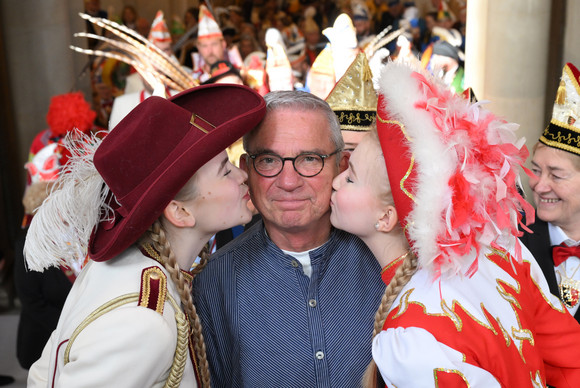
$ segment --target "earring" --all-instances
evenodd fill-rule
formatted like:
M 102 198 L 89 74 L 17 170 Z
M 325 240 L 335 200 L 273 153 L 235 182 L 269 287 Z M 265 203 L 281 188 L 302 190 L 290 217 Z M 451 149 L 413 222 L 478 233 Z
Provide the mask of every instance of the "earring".
M 374 226 L 376 230 L 378 230 L 380 225 L 379 226 L 379 222 L 377 222 Z

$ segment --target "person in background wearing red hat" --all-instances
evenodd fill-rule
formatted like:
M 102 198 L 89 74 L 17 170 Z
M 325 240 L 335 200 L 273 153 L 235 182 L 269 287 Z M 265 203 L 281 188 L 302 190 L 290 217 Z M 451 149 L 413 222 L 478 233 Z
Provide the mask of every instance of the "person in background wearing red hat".
M 27 370 L 40 357 L 44 346 L 57 324 L 59 316 L 73 282 L 80 271 L 84 258 L 80 258 L 70 266 L 51 267 L 42 273 L 27 270 L 22 252 L 26 233 L 36 211 L 48 195 L 68 160 L 69 154 L 63 146 L 63 140 L 68 133 L 77 130 L 85 134 L 96 133 L 103 134 L 93 123 L 97 114 L 92 110 L 81 92 L 73 92 L 52 97 L 46 118 L 49 127 L 38 134 L 31 145 L 29 161 L 25 166 L 28 173 L 28 183 L 22 200 L 25 214 L 22 225 L 23 229 L 15 244 L 15 284 L 22 307 L 20 313 L 17 337 L 17 357 L 21 366 Z
M 221 31 L 219 26 L 211 13 L 205 5 L 200 5 L 197 44 L 198 53 L 193 53 L 194 59 L 194 71 L 193 76 L 201 82 L 204 82 L 211 77 L 210 69 L 212 65 L 218 61 L 226 60 L 226 42 Z
M 367 370 L 363 386 L 414 387 L 543 387 L 547 384 L 559 387 L 577 387 L 580 380 L 580 327 L 557 298 L 552 295 L 535 259 L 517 239 L 521 209 L 532 210 L 517 191 L 518 172 L 528 154 L 524 142 L 516 140 L 513 124 L 505 122 L 479 106 L 466 103 L 463 97 L 454 94 L 441 82 L 401 64 L 389 63 L 381 73 L 376 132 L 364 138 L 349 160 L 349 168 L 333 181 L 331 222 L 334 226 L 358 235 L 369 247 L 383 268 L 381 276 L 388 286 L 376 315 L 373 345 L 373 361 Z
M 247 87 L 235 85 L 209 85 L 187 90 L 169 100 L 153 96 L 139 105 L 102 141 L 93 138 L 79 144 L 69 137 L 67 146 L 71 154 L 67 172 L 60 177 L 56 187 L 37 212 L 29 230 L 24 250 L 29 269 L 37 271 L 74 260 L 88 252 L 90 259 L 73 285 L 56 328 L 43 351 L 41 358 L 31 367 L 28 378 L 28 387 L 77 387 L 85 385 L 100 387 L 210 387 L 210 377 L 201 328 L 190 292 L 191 279 L 204 268 L 207 256 L 203 251 L 208 239 L 219 230 L 249 221 L 247 175 L 228 162 L 225 148 L 256 125 L 266 112 L 263 98 Z M 196 263 L 198 253 L 202 259 Z
M 522 241 L 535 256 L 545 276 L 552 293 L 560 297 L 571 314 L 580 322 L 579 302 L 580 292 L 580 133 L 580 111 L 579 107 L 580 97 L 580 72 L 573 64 L 567 63 L 564 68 L 551 119 L 535 146 L 532 161 L 532 175 L 529 180 L 536 206 L 536 214 L 535 223 L 529 227 L 533 233 L 525 230 Z

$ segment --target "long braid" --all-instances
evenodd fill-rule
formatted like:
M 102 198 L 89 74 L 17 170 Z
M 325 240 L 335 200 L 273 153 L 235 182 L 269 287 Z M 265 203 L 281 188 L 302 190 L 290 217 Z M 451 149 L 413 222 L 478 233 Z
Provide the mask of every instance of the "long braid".
M 405 255 L 406 257 L 401 265 L 396 271 L 394 277 L 386 288 L 382 298 L 381 303 L 375 315 L 375 320 L 373 334 L 373 338 L 382 331 L 385 322 L 393 303 L 405 285 L 409 282 L 411 278 L 417 270 L 417 257 L 409 250 Z M 362 386 L 366 388 L 374 388 L 378 387 L 377 374 L 377 366 L 373 358 L 365 371 L 362 380 Z
M 155 249 L 159 252 L 161 260 L 165 268 L 169 273 L 172 280 L 177 285 L 181 301 L 188 316 L 194 340 L 196 357 L 198 361 L 201 376 L 202 388 L 208 388 L 211 386 L 210 379 L 209 364 L 207 359 L 205 343 L 203 337 L 201 323 L 192 299 L 190 284 L 182 274 L 174 253 L 170 246 L 160 221 L 156 220 L 149 230 L 149 236 L 153 243 Z M 207 251 L 202 257 L 202 262 L 196 269 L 196 273 L 200 272 L 207 262 Z

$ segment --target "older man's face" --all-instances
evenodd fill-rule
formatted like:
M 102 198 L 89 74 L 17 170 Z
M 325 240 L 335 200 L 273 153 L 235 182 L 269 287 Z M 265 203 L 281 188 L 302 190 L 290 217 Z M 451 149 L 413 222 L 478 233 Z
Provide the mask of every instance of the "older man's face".
M 323 170 L 315 177 L 303 177 L 294 170 L 291 161 L 285 161 L 283 170 L 279 175 L 269 178 L 260 175 L 254 170 L 251 159 L 247 165 L 250 191 L 253 203 L 261 214 L 269 233 L 296 233 L 323 228 L 329 229 L 330 200 L 332 179 L 339 173 L 336 157 L 340 158 L 340 152 L 326 159 Z M 280 109 L 268 114 L 261 128 L 250 141 L 247 152 L 251 154 L 259 153 L 264 151 L 274 153 L 282 157 L 293 157 L 306 152 L 314 152 L 325 155 L 335 152 L 335 146 L 330 137 L 330 129 L 324 114 L 316 111 L 299 111 L 291 109 Z

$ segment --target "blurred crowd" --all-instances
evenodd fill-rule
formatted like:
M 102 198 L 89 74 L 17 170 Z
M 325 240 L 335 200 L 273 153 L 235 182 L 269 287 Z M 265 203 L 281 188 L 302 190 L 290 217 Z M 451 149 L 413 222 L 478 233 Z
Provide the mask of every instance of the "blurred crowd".
M 109 15 L 100 8 L 99 0 L 86 0 L 86 14 L 113 21 L 155 44 L 192 76 L 196 83 L 223 82 L 243 83 L 253 88 L 263 95 L 272 90 L 306 90 L 324 99 L 352 62 L 358 52 L 365 52 L 374 74 L 390 58 L 405 57 L 436 73 L 458 93 L 463 92 L 463 53 L 465 45 L 465 24 L 466 0 L 440 0 L 406 1 L 401 0 L 291 1 L 270 0 L 221 2 L 229 5 L 212 7 L 211 2 L 187 9 L 182 17 L 174 16 L 170 20 L 161 13 L 151 22 L 140 16 L 139 11 L 132 6 L 125 6 L 118 15 Z M 111 127 L 110 121 L 114 98 L 146 88 L 151 91 L 155 86 L 133 82 L 139 69 L 120 58 L 98 56 L 92 56 L 91 76 L 93 92 L 93 107 L 98 114 L 97 123 L 103 127 Z M 116 52 L 110 42 L 96 39 L 92 34 L 88 39 L 88 48 Z M 119 40 L 117 36 L 87 20 L 87 32 Z

